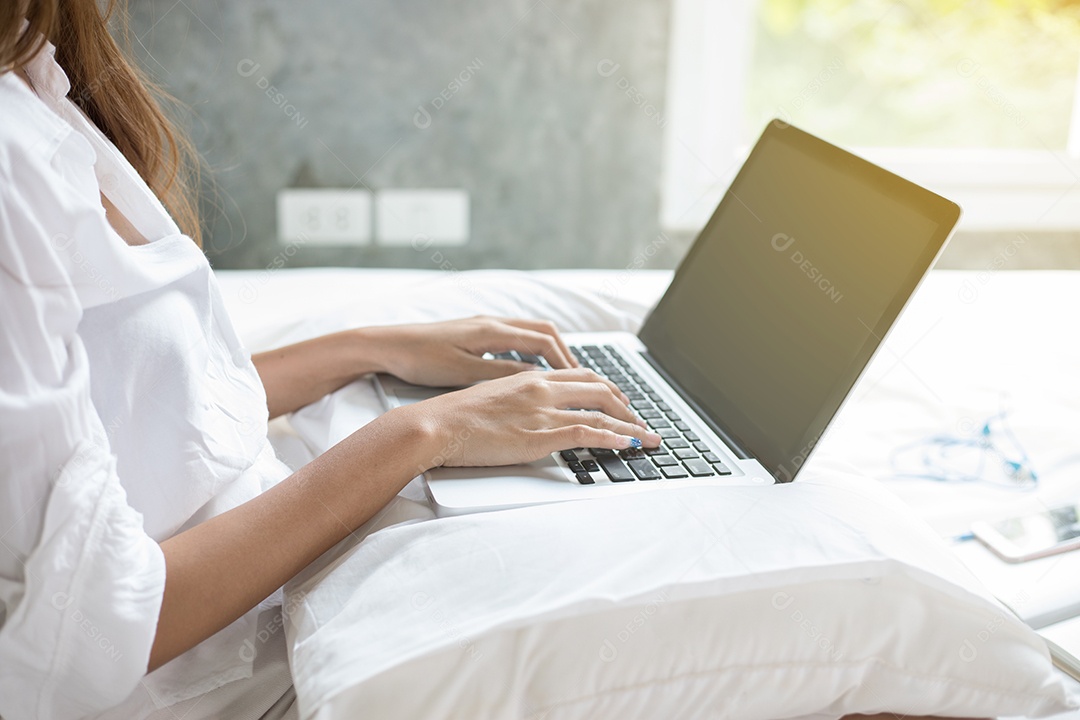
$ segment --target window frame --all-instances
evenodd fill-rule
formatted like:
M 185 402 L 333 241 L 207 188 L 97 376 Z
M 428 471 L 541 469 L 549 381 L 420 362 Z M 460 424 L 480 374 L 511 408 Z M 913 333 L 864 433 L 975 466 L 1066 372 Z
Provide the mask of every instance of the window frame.
M 752 25 L 758 0 L 673 0 L 672 15 L 660 217 L 661 226 L 668 231 L 698 231 L 706 223 L 750 149 L 743 140 L 742 107 L 729 99 L 742 103 L 753 36 Z M 1080 74 L 1078 70 L 1067 148 L 1061 151 L 1046 149 L 854 147 L 849 150 L 960 204 L 964 211 L 959 228 L 966 231 L 1080 231 Z

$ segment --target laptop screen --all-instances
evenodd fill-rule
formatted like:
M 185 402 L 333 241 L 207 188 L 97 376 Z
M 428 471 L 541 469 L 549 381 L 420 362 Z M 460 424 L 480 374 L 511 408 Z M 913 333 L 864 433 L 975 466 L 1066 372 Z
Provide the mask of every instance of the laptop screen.
M 774 121 L 767 129 L 678 270 L 670 287 L 639 333 L 652 359 L 695 401 L 704 415 L 781 481 L 792 480 L 960 217 L 957 205 L 793 127 Z

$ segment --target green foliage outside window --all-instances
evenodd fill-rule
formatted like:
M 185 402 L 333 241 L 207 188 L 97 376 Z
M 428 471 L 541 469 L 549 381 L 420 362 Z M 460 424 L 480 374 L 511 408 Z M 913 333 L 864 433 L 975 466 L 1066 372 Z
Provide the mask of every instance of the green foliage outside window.
M 858 146 L 980 147 L 1064 149 L 1068 137 L 1080 57 L 1080 0 L 760 0 L 747 85 L 745 125 L 749 141 L 770 117 L 779 116 L 835 141 Z

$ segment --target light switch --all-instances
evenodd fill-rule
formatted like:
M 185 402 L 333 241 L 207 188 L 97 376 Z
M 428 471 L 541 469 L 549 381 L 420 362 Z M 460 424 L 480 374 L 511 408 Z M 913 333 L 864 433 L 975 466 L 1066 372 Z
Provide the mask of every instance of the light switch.
M 470 233 L 470 217 L 469 196 L 466 191 L 458 189 L 428 189 L 416 190 L 393 189 L 376 192 L 375 211 L 376 242 L 382 245 L 411 245 L 419 250 L 431 245 L 448 246 L 467 244 Z
M 298 189 L 282 189 L 277 196 L 278 239 L 284 243 L 301 241 L 306 243 L 336 245 L 368 245 L 371 241 L 372 205 L 371 194 L 365 190 L 308 188 Z

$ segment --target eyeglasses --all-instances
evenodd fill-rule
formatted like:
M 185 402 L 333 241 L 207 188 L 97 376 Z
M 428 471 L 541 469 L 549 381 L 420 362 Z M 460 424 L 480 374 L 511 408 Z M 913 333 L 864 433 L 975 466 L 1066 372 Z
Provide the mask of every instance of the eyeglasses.
M 893 476 L 945 482 L 990 484 L 999 487 L 1029 491 L 1038 488 L 1038 476 L 1026 452 L 1007 423 L 1008 411 L 1002 411 L 988 418 L 971 433 L 954 435 L 938 434 L 895 448 L 891 457 Z

